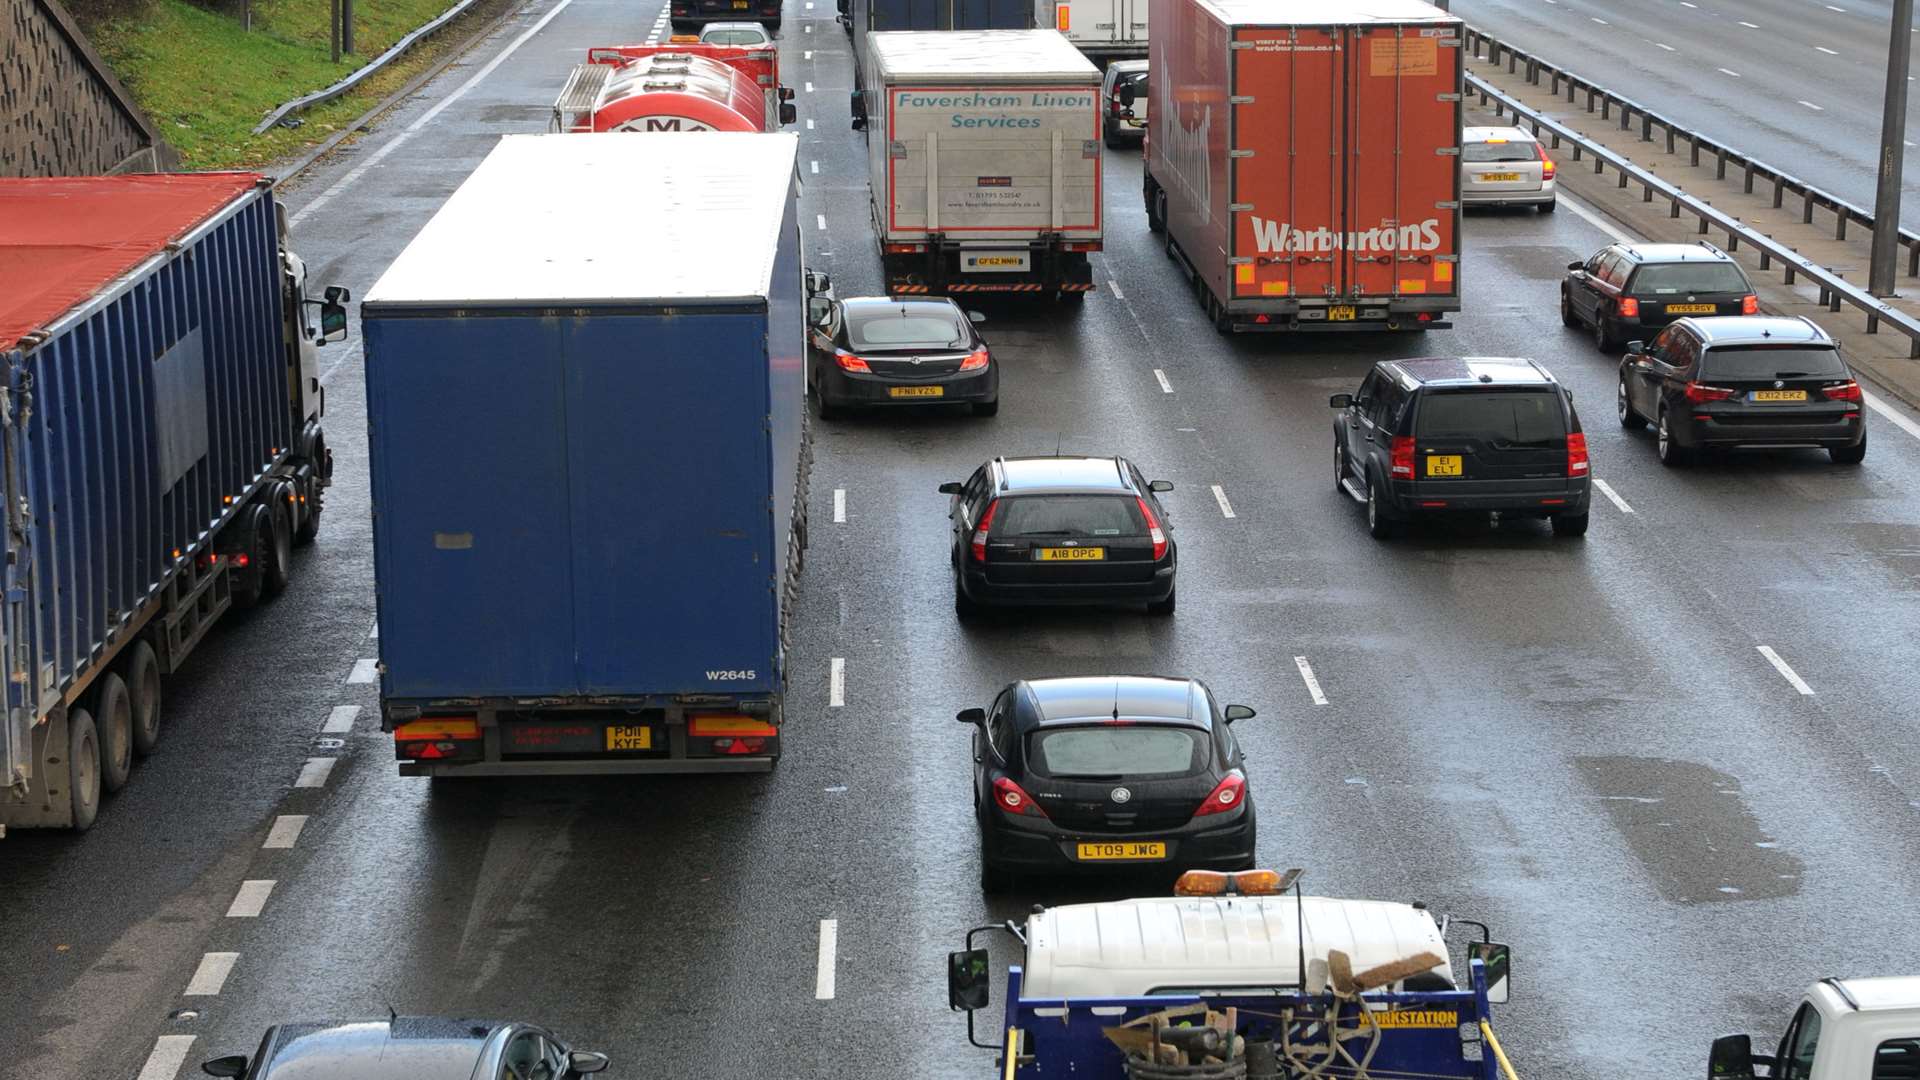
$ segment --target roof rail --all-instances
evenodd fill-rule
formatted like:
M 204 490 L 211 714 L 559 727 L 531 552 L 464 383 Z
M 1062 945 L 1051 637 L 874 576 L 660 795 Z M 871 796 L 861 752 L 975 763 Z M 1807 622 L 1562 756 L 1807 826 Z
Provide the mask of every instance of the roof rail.
M 1696 244 L 1716 254 L 1727 257 L 1725 251 L 1707 239 L 1697 239 Z
M 1853 1011 L 1859 1011 L 1860 1007 L 1857 1001 L 1845 987 L 1840 978 L 1828 977 L 1820 980 L 1822 984 L 1829 986 Z
M 999 490 L 1004 491 L 1008 490 L 1009 484 L 1003 455 L 996 455 L 992 462 L 997 468 L 1000 475 Z

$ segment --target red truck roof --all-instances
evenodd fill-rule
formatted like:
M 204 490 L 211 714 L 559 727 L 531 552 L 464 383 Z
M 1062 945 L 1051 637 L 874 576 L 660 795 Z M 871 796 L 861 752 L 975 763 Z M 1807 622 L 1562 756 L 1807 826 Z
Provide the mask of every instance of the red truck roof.
M 255 173 L 209 173 L 0 179 L 0 350 L 12 349 L 23 337 L 55 320 L 264 180 Z

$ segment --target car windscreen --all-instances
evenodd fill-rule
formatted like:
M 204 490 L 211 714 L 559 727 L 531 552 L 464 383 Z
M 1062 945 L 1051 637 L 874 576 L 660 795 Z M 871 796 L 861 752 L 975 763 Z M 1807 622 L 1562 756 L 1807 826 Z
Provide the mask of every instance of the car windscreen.
M 1030 735 L 1027 751 L 1029 767 L 1038 774 L 1054 778 L 1177 776 L 1198 773 L 1206 764 L 1205 734 L 1193 728 L 1148 725 L 1122 722 L 1042 729 Z
M 1565 422 L 1555 389 L 1528 391 L 1432 392 L 1422 397 L 1416 413 L 1416 437 L 1423 439 L 1474 438 L 1516 445 L 1551 445 L 1565 440 Z
M 1521 162 L 1538 160 L 1534 142 L 1468 142 L 1462 148 L 1462 160 L 1471 163 L 1508 162 Z
M 1752 290 L 1738 267 L 1730 264 L 1701 262 L 1642 266 L 1634 274 L 1626 290 L 1637 295 L 1647 294 L 1658 295 L 1713 293 L 1746 293 Z
M 1043 536 L 1094 537 L 1142 536 L 1147 532 L 1135 497 L 1095 495 L 1026 495 L 1002 499 L 992 525 L 992 533 L 997 537 L 1039 537 Z
M 969 334 L 957 317 L 934 312 L 910 311 L 890 307 L 870 311 L 848 310 L 846 316 L 849 343 L 856 349 L 942 349 L 959 348 L 968 343 Z
M 1700 373 L 1701 379 L 1776 379 L 1811 376 L 1845 378 L 1848 372 L 1836 349 L 1793 346 L 1758 345 L 1754 346 L 1718 346 L 1709 348 L 1702 357 Z
M 758 45 L 765 43 L 765 38 L 759 33 L 752 31 L 718 31 L 702 37 L 702 42 L 707 44 L 726 45 Z

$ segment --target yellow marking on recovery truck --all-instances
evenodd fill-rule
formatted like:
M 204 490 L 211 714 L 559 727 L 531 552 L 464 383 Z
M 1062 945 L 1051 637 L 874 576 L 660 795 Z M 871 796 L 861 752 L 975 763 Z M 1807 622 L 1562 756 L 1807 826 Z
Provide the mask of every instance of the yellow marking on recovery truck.
M 1380 1028 L 1449 1028 L 1458 1026 L 1459 1018 L 1456 1010 L 1406 1010 L 1371 1011 L 1370 1018 Z

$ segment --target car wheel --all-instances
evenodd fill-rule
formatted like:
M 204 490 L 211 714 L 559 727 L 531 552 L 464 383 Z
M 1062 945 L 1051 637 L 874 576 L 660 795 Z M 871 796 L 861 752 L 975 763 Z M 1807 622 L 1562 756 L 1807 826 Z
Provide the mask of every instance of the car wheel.
M 1557 536 L 1575 538 L 1584 536 L 1588 529 L 1590 517 L 1587 512 L 1576 514 L 1563 513 L 1554 515 L 1550 519 L 1553 532 Z
M 1544 203 L 1538 205 L 1539 212 L 1545 214 L 1554 212 L 1556 208 L 1556 204 L 1557 200 L 1550 200 Z
M 1616 396 L 1618 417 L 1623 428 L 1630 430 L 1643 430 L 1648 422 L 1632 406 L 1627 381 L 1623 378 L 1618 382 Z
M 1612 334 L 1607 330 L 1607 320 L 1604 312 L 1596 311 L 1593 327 L 1593 340 L 1597 349 L 1604 353 L 1612 352 L 1615 347 L 1615 340 Z
M 1165 600 L 1150 602 L 1146 605 L 1147 614 L 1154 616 L 1164 616 L 1171 615 L 1176 611 L 1177 591 L 1177 587 L 1170 590 Z
M 1658 458 L 1663 465 L 1673 467 L 1685 464 L 1688 456 L 1686 450 L 1678 444 L 1670 429 L 1667 410 L 1662 409 L 1657 422 L 1656 431 L 1656 451 Z
M 1564 326 L 1577 329 L 1580 323 L 1572 308 L 1568 291 L 1563 287 L 1560 294 L 1560 316 Z
M 1011 892 L 1015 883 L 1012 873 L 987 862 L 983 853 L 980 871 L 980 887 L 983 894 L 999 895 Z
M 843 410 L 839 407 L 829 403 L 822 388 L 822 378 L 817 372 L 813 385 L 813 393 L 819 418 L 824 421 L 838 420 L 843 414 Z
M 1336 492 L 1345 494 L 1345 483 L 1347 472 L 1344 447 L 1340 441 L 1336 440 L 1333 457 L 1334 465 L 1334 479 Z
M 92 717 L 85 709 L 75 708 L 68 712 L 69 739 L 67 749 L 72 820 L 74 831 L 83 831 L 91 827 L 97 818 L 101 793 L 101 760 L 96 729 Z
M 991 417 L 997 415 L 999 408 L 999 402 L 996 398 L 990 401 L 972 403 L 971 408 L 973 415 L 981 417 Z
M 1376 486 L 1370 478 L 1366 487 L 1366 502 L 1367 524 L 1370 535 L 1377 540 L 1387 540 L 1393 535 L 1394 525 L 1386 508 L 1382 506 L 1376 490 Z
M 1850 447 L 1835 447 L 1829 448 L 1829 455 L 1832 463 L 1840 465 L 1853 465 L 1861 463 L 1864 459 L 1867 448 L 1866 434 L 1863 432 L 1861 440 L 1855 445 Z

